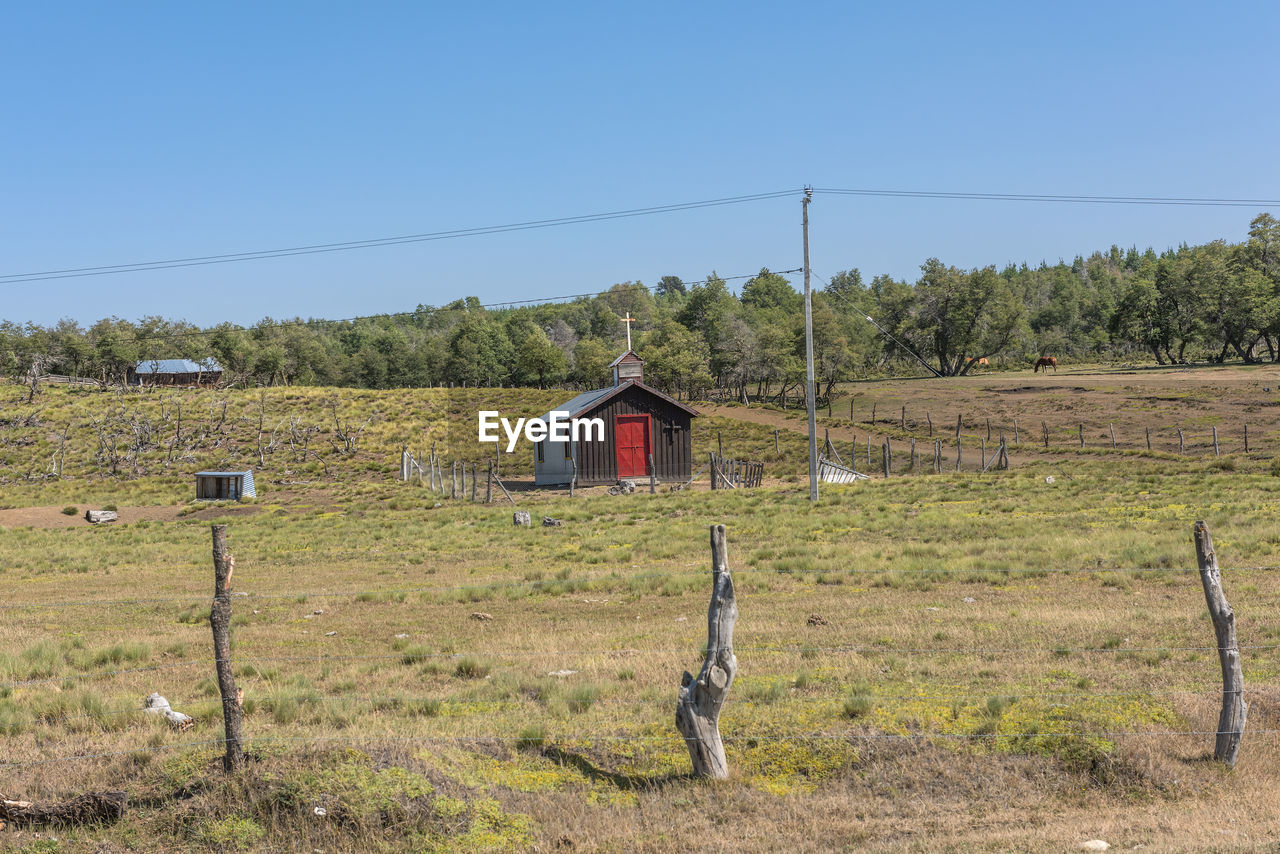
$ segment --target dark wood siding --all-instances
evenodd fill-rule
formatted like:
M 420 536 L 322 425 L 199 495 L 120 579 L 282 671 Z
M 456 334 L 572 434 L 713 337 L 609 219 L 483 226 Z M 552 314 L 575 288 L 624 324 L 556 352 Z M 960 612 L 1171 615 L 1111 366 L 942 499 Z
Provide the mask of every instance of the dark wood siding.
M 691 421 L 690 414 L 642 388 L 632 386 L 597 407 L 582 413 L 579 418 L 603 418 L 605 430 L 604 441 L 578 442 L 578 479 L 581 484 L 615 483 L 617 479 L 615 422 L 616 415 L 645 414 L 651 415 L 650 432 L 651 450 L 658 480 L 667 481 L 687 480 L 692 476 Z

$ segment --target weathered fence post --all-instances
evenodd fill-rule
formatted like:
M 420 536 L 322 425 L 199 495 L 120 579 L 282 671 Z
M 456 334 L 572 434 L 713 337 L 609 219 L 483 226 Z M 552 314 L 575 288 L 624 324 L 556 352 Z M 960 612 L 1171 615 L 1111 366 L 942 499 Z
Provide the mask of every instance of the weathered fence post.
M 473 503 L 476 501 L 477 493 L 478 469 L 478 463 L 473 462 L 472 467 L 471 494 L 470 499 Z
M 1223 678 L 1222 705 L 1216 733 L 1214 759 L 1223 762 L 1229 767 L 1234 766 L 1246 723 L 1247 705 L 1243 696 L 1242 667 L 1235 627 L 1234 614 L 1223 592 L 1220 572 L 1209 529 L 1203 521 L 1196 521 L 1194 528 L 1194 538 L 1200 575 L 1210 616 L 1214 627 Z
M 727 564 L 725 529 L 722 524 L 710 527 L 712 555 L 713 589 L 708 612 L 708 635 L 706 655 L 702 669 L 696 680 L 688 671 L 683 673 L 676 708 L 676 727 L 684 738 L 689 751 L 694 775 L 716 779 L 728 779 L 728 765 L 718 726 L 719 715 L 737 671 L 737 663 L 732 646 L 737 609 L 733 582 Z
M 776 427 L 774 430 L 775 450 L 775 455 L 780 454 L 779 439 L 779 431 Z
M 408 451 L 407 446 L 402 446 L 402 450 L 400 474 L 400 481 L 408 481 Z
M 910 443 L 910 471 L 915 473 L 917 462 L 915 438 L 911 436 Z
M 876 412 L 877 404 L 873 401 L 872 407 L 871 418 L 870 422 L 873 426 L 876 422 Z
M 854 416 L 854 401 L 851 397 L 849 406 L 850 410 L 849 418 L 852 423 Z
M 962 425 L 962 415 L 958 414 L 957 416 L 956 429 L 955 433 L 957 438 L 959 438 L 961 433 Z
M 1151 450 L 1150 427 L 1146 426 L 1145 430 L 1146 442 L 1146 447 L 1149 452 Z
M 1244 453 L 1249 454 L 1248 437 L 1248 428 L 1247 424 L 1244 424 L 1243 427 L 1244 449 Z
M 1218 436 L 1216 425 L 1212 426 L 1213 442 L 1214 452 L 1215 456 L 1220 456 Z
M 933 426 L 930 413 L 927 412 L 926 415 L 928 427 L 928 434 L 931 438 L 933 435 Z
M 934 450 L 934 470 L 936 474 L 941 472 L 942 459 L 941 446 L 941 439 L 935 439 Z
M 486 481 L 485 504 L 491 503 L 492 497 L 492 489 L 494 465 L 492 461 L 488 461 L 488 472 Z M 573 484 L 571 481 L 571 497 L 573 493 Z M 576 464 L 575 466 L 575 480 L 576 478 Z
M 1017 419 L 1015 418 L 1013 421 L 1013 427 L 1014 441 L 1015 445 L 1019 443 L 1019 431 Z
M 1078 424 L 1079 447 L 1084 448 L 1083 424 Z
M 991 441 L 991 431 L 990 418 L 985 418 L 986 426 L 986 441 Z
M 961 445 L 961 439 L 958 435 L 956 439 L 957 451 L 955 466 L 956 472 L 960 471 L 961 465 L 962 448 Z
M 649 486 L 650 494 L 656 494 L 656 469 L 654 465 L 654 460 L 652 454 L 648 455 L 650 481 Z
M 1114 428 L 1114 424 L 1110 422 L 1109 426 L 1110 432 L 1111 444 L 1113 451 L 1117 447 Z
M 451 468 L 451 499 L 457 499 L 458 495 L 458 465 L 457 461 L 453 461 Z
M 719 489 L 717 468 L 716 463 L 716 455 L 713 453 L 709 453 L 709 461 L 708 466 L 710 478 L 711 488 L 713 491 Z
M 721 431 L 717 430 L 717 456 L 723 458 L 722 437 Z
M 1180 426 L 1177 429 L 1179 444 L 1179 454 L 1183 453 L 1185 448 L 1183 432 Z
M 234 570 L 234 557 L 227 552 L 226 524 L 212 525 L 212 548 L 215 576 L 215 592 L 210 614 L 210 623 L 213 636 L 216 673 L 221 696 L 225 731 L 226 751 L 223 762 L 225 771 L 232 772 L 244 767 L 244 756 L 241 743 L 242 695 L 236 688 L 231 657 L 230 633 L 231 619 L 231 602 L 230 587 Z
M 905 405 L 903 405 L 901 410 L 900 423 L 900 429 L 904 430 L 906 429 L 905 416 Z
M 872 452 L 871 435 L 868 433 L 867 440 L 867 444 L 866 448 L 867 452 L 867 471 L 870 472 L 872 464 Z
M 882 455 L 883 477 L 888 478 L 890 471 L 890 453 L 888 439 L 886 441 L 882 446 Z
M 1049 446 L 1049 429 L 1046 421 L 1042 421 L 1042 431 L 1044 447 L 1047 449 Z
M 980 462 L 981 468 L 980 470 L 985 472 L 986 468 L 986 440 L 980 438 Z

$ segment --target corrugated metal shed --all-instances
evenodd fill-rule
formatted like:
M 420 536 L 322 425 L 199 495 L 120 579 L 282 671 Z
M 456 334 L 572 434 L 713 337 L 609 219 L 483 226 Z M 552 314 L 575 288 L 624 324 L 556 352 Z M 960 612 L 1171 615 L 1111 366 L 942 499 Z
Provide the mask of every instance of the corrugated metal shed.
M 204 471 L 196 473 L 196 499 L 201 500 L 236 500 L 256 497 L 256 489 L 252 469 L 243 471 Z
M 137 374 L 192 374 L 204 372 L 219 372 L 223 369 L 214 359 L 210 358 L 198 362 L 186 359 L 171 359 L 139 361 L 134 369 Z

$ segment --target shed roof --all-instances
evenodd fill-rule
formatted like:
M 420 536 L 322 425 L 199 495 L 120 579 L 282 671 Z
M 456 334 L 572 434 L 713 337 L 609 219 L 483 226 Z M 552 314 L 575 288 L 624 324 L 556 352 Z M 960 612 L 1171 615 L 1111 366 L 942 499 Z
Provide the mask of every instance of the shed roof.
M 559 405 L 544 415 L 544 420 L 549 420 L 552 411 L 568 411 L 571 418 L 576 417 L 600 404 L 629 387 L 634 386 L 663 400 L 685 411 L 691 416 L 698 416 L 699 412 L 671 397 L 636 380 L 627 380 L 618 385 L 581 393 L 563 404 Z
M 195 473 L 195 476 L 222 476 L 222 477 L 251 475 L 252 471 L 250 470 L 244 470 L 242 471 L 203 471 Z
M 186 359 L 171 359 L 139 361 L 135 367 L 135 372 L 139 374 L 178 374 L 212 372 L 219 372 L 223 369 L 214 359 L 208 358 L 198 362 Z

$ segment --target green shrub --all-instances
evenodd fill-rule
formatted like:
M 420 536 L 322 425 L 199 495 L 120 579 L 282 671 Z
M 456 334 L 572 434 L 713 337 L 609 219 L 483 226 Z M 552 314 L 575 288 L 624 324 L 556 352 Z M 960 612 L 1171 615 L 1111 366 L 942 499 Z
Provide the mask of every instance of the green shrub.
M 78 508 L 75 506 L 67 506 L 62 509 L 62 514 L 70 516 L 78 515 Z
M 850 697 L 845 700 L 843 710 L 845 716 L 852 719 L 857 719 L 867 716 L 874 708 L 875 702 L 869 686 L 864 683 L 858 683 L 853 686 Z

